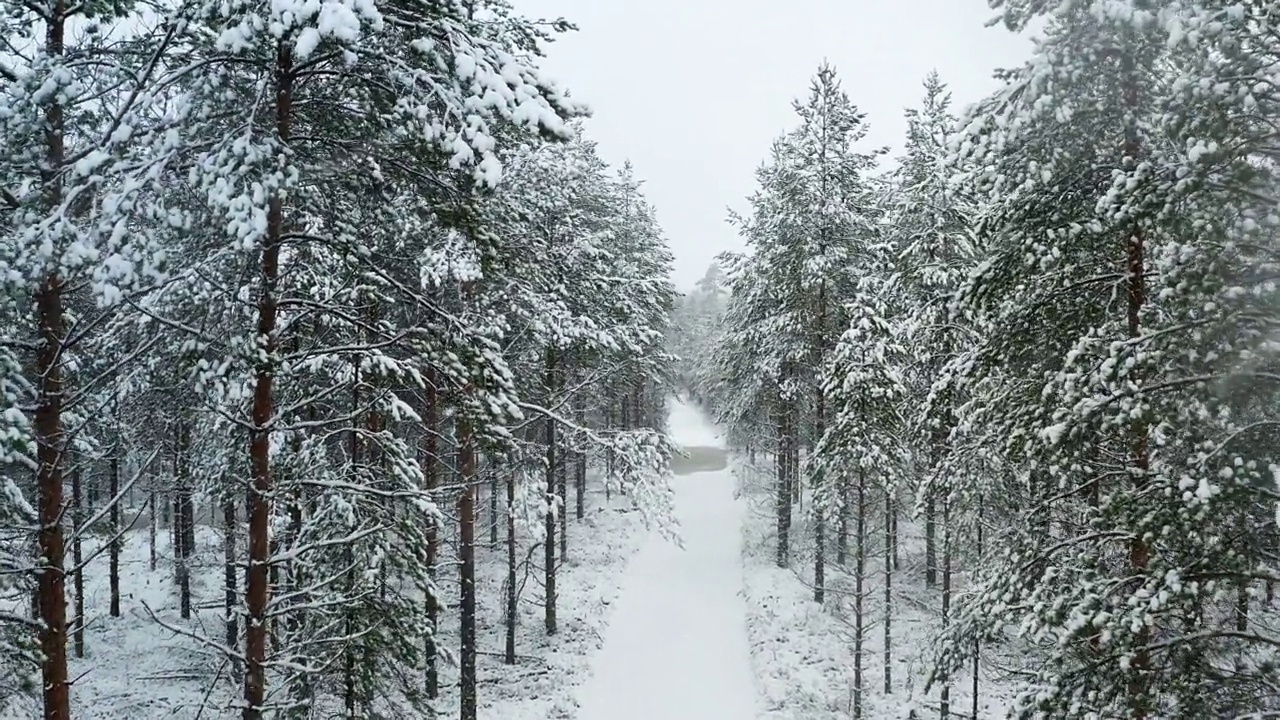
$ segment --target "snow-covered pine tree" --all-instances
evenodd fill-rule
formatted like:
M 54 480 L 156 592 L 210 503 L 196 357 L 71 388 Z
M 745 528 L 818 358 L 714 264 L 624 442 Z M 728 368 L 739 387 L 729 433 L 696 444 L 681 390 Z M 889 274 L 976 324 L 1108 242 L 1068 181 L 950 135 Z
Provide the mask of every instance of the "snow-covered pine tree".
M 383 429 L 384 420 L 411 416 L 392 391 L 394 384 L 420 384 L 425 363 L 476 432 L 515 406 L 504 395 L 510 377 L 484 327 L 468 327 L 429 297 L 430 282 L 405 283 L 376 262 L 381 250 L 404 246 L 397 218 L 434 215 L 464 230 L 442 246 L 414 249 L 430 277 L 445 254 L 446 281 L 466 285 L 474 278 L 483 239 L 474 222 L 467 177 L 491 186 L 501 175 L 494 144 L 499 128 L 564 136 L 563 120 L 578 108 L 539 76 L 531 59 L 546 32 L 511 13 L 506 3 L 379 2 L 358 6 L 260 6 L 256 3 L 200 4 L 194 10 L 189 52 L 204 71 L 190 81 L 183 113 L 193 147 L 191 179 L 209 208 L 213 227 L 224 226 L 222 266 L 253 260 L 253 278 L 223 295 L 255 306 L 228 337 L 218 339 L 205 386 L 215 390 L 212 400 L 251 432 L 244 716 L 330 698 L 357 715 L 378 711 L 374 704 L 417 703 L 411 688 L 396 680 L 414 675 L 384 672 L 360 659 L 381 642 L 381 660 L 415 667 L 429 631 L 424 593 L 428 592 L 425 533 L 435 509 L 421 494 L 422 473 L 404 441 Z M 311 584 L 272 600 L 269 566 L 287 562 Z M 287 603 L 300 634 L 269 648 L 267 618 Z M 289 545 L 271 547 L 269 526 L 290 521 L 272 499 L 304 507 L 302 525 L 283 536 Z M 371 592 L 361 570 L 376 570 L 406 584 L 402 593 Z M 407 326 L 389 310 L 398 303 L 422 310 L 432 322 Z M 298 656 L 293 663 L 273 661 L 326 646 L 340 659 L 332 664 Z M 276 453 L 295 432 L 303 435 L 295 456 Z M 474 694 L 464 694 L 464 715 L 474 712 Z M 345 428 L 350 441 L 341 443 L 332 428 Z M 283 674 L 269 680 L 268 665 Z
M 1245 5 L 1207 13 L 1183 3 L 1136 0 L 1115 3 L 1009 2 L 1005 19 L 1017 28 L 1039 13 L 1050 14 L 1047 35 L 1032 62 L 1014 76 L 986 117 L 974 117 L 958 150 L 975 168 L 969 186 L 989 204 L 978 228 L 990 255 L 960 294 L 957 310 L 978 321 L 984 332 L 974 356 L 955 366 L 971 399 L 959 407 L 961 436 L 988 449 L 1006 471 L 991 479 L 986 497 L 1008 509 L 1025 508 L 1025 523 L 1007 523 L 1003 558 L 987 564 L 980 586 L 960 603 L 959 622 L 945 640 L 943 669 L 954 669 L 975 639 L 1011 623 L 1019 625 L 1032 653 L 1018 711 L 1021 716 L 1090 717 L 1240 716 L 1275 706 L 1274 639 L 1262 630 L 1236 631 L 1239 580 L 1275 573 L 1269 557 L 1237 542 L 1242 520 L 1271 489 L 1272 446 L 1251 438 L 1274 414 L 1273 342 L 1265 319 L 1274 309 L 1274 283 L 1263 278 L 1274 265 L 1274 229 L 1261 220 L 1274 212 L 1270 169 L 1257 162 L 1256 96 L 1232 90 L 1197 57 L 1222 58 L 1241 36 L 1223 32 L 1233 21 L 1242 34 L 1266 21 Z
M 888 236 L 893 246 L 895 287 L 892 317 L 910 358 L 902 375 L 908 394 L 903 409 L 910 475 L 905 488 L 914 494 L 915 514 L 923 518 L 925 547 L 924 579 L 926 587 L 941 588 L 940 617 L 946 623 L 955 573 L 962 562 L 977 568 L 981 562 L 979 515 L 983 512 L 982 485 L 991 472 L 975 453 L 956 453 L 951 437 L 956 424 L 955 411 L 965 398 L 944 370 L 971 351 L 978 331 L 964 317 L 952 317 L 948 302 L 977 263 L 979 255 L 971 222 L 978 209 L 963 187 L 952 183 L 965 169 L 947 161 L 958 121 L 950 112 L 950 92 L 935 71 L 926 78 L 921 106 L 906 111 L 907 134 L 900 163 L 890 177 Z M 979 713 L 978 657 L 972 663 L 971 713 Z M 944 685 L 942 707 L 950 713 L 950 688 Z M 943 536 L 948 549 L 941 551 Z
M 878 220 L 877 195 L 868 176 L 880 152 L 859 149 L 868 129 L 864 118 L 841 88 L 833 67 L 824 63 L 813 78 L 808 99 L 793 104 L 800 121 L 798 128 L 785 135 L 775 150 L 775 161 L 767 190 L 775 196 L 766 216 L 758 218 L 773 232 L 768 242 L 755 246 L 758 262 L 804 340 L 787 354 L 800 384 L 811 397 L 806 424 L 811 434 L 806 444 L 811 451 L 825 431 L 829 410 L 822 381 L 813 370 L 823 367 L 831 351 L 833 337 L 846 322 L 837 299 L 850 296 L 854 288 L 859 254 L 876 241 Z M 819 464 L 808 463 L 804 472 L 813 488 L 814 596 L 819 603 L 824 600 L 828 526 L 844 488 L 825 483 Z
M 44 717 L 69 718 L 70 692 L 66 655 L 67 614 L 64 515 L 69 502 L 63 489 L 71 440 L 91 398 L 84 386 L 103 378 L 71 377 L 69 352 L 128 296 L 152 284 L 161 255 L 148 235 L 131 232 L 134 222 L 166 218 L 165 202 L 138 202 L 160 173 L 172 144 L 157 116 L 153 89 L 178 26 L 163 22 L 139 23 L 142 10 L 130 4 L 128 3 L 7 2 L 0 6 L 0 30 L 14 50 L 0 60 L 0 144 L 6 149 L 0 161 L 0 297 L 6 297 L 0 343 L 0 436 L 5 439 L 2 500 L 16 542 L 38 548 L 37 557 L 14 555 L 5 564 L 36 585 L 35 618 L 21 623 L 23 633 L 34 623 L 38 628 Z M 32 657 L 17 646 L 5 654 L 15 660 Z M 27 493 L 35 498 L 36 517 L 28 517 Z
M 900 332 L 887 317 L 887 298 L 892 295 L 886 251 L 880 247 L 879 258 L 864 250 L 858 266 L 864 274 L 857 290 L 844 300 L 849 326 L 841 336 L 822 375 L 823 389 L 833 408 L 831 423 L 814 449 L 811 461 L 833 486 L 850 488 L 831 500 L 843 527 L 853 513 L 853 588 L 851 592 L 854 614 L 853 718 L 863 718 L 866 634 L 871 624 L 868 587 L 868 521 L 874 517 L 876 493 L 884 497 L 884 506 L 891 508 L 895 489 L 903 480 L 907 463 L 907 446 L 903 443 L 904 427 L 903 405 L 908 393 L 902 375 L 907 353 L 896 341 Z M 892 571 L 891 545 L 888 539 L 892 526 L 892 511 L 884 513 L 886 598 L 881 621 L 885 632 L 884 652 L 890 653 L 892 602 L 888 580 Z M 885 665 L 886 693 L 891 691 L 890 669 Z
M 948 317 L 947 299 L 958 287 L 974 261 L 968 217 L 969 209 L 948 183 L 955 170 L 944 164 L 956 119 L 950 112 L 950 93 L 935 71 L 926 78 L 921 106 L 906 111 L 907 134 L 899 166 L 893 175 L 889 214 L 889 237 L 894 246 L 894 271 L 898 279 L 901 327 L 907 338 L 904 343 L 912 352 L 912 370 L 907 377 L 914 407 L 924 407 L 933 382 L 957 348 L 967 344 L 970 334 Z M 928 478 L 936 476 L 952 423 L 947 418 L 927 418 L 908 410 L 917 473 L 913 483 L 924 519 L 926 548 L 925 577 L 928 586 L 937 584 L 936 519 L 936 497 L 924 485 Z M 950 411 L 950 404 L 943 404 L 942 411 Z

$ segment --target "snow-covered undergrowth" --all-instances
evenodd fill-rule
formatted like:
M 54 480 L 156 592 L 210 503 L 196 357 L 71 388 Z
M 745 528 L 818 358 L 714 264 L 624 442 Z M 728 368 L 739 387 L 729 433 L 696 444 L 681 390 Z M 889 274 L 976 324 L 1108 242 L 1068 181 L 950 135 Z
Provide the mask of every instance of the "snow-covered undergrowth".
M 478 583 L 491 586 L 492 591 L 478 593 L 479 633 L 479 720 L 560 720 L 576 717 L 575 687 L 587 679 L 593 659 L 602 642 L 626 564 L 646 536 L 640 513 L 631 511 L 628 499 L 614 497 L 608 507 L 603 492 L 588 494 L 588 510 L 582 522 L 569 517 L 569 550 L 557 578 L 559 627 L 556 635 L 548 637 L 544 631 L 542 571 L 540 557 L 534 557 L 531 570 L 517 577 L 522 584 L 517 642 L 518 662 L 514 667 L 502 664 L 503 634 L 501 597 L 505 579 L 504 547 L 479 552 Z M 456 673 L 451 668 L 442 674 L 441 716 L 457 716 Z M 457 648 L 457 618 L 450 615 L 441 629 L 442 643 Z M 456 595 L 456 582 L 444 584 L 446 597 Z M 527 546 L 520 551 L 523 558 L 529 551 Z
M 224 574 L 221 531 L 208 526 L 208 509 L 197 511 L 196 552 L 192 562 L 192 618 L 181 620 L 170 533 L 162 527 L 156 536 L 157 569 L 149 570 L 150 542 L 145 526 L 126 534 L 120 555 L 121 618 L 109 617 L 108 555 L 97 555 L 85 573 L 85 658 L 70 658 L 70 677 L 74 679 L 73 716 L 79 720 L 138 720 L 154 718 L 217 720 L 241 717 L 235 704 L 241 691 L 219 653 L 196 637 L 218 644 L 223 636 Z M 505 545 L 489 548 L 488 513 L 482 509 L 477 552 L 479 719 L 484 720 L 549 720 L 574 717 L 574 687 L 583 680 L 603 634 L 624 567 L 644 536 L 640 513 L 630 511 L 627 498 L 615 498 L 608 505 L 602 492 L 588 492 L 586 517 L 580 521 L 570 517 L 568 556 L 558 575 L 559 633 L 547 638 L 543 628 L 541 551 L 530 553 L 527 544 L 519 549 L 519 558 L 532 557 L 531 567 L 520 569 L 521 593 L 516 666 L 502 664 Z M 457 669 L 446 664 L 441 667 L 439 717 L 457 716 Z M 456 656 L 459 626 L 456 611 L 446 608 L 441 614 L 440 641 L 446 651 Z M 450 544 L 446 538 L 440 584 L 446 603 L 456 598 L 458 589 Z M 40 715 L 38 700 L 12 708 L 2 720 L 23 720 Z M 96 540 L 85 543 L 86 558 L 96 550 Z
M 813 536 L 803 504 L 793 505 L 791 533 L 791 560 L 788 568 L 779 568 L 775 563 L 776 533 L 772 465 L 736 455 L 731 464 L 740 488 L 746 493 L 749 507 L 743 527 L 743 560 L 749 636 L 761 700 L 761 720 L 846 720 L 855 716 L 855 582 L 852 576 L 854 545 L 851 537 L 845 565 L 837 565 L 833 538 L 829 553 L 825 603 L 821 606 L 813 600 Z M 941 590 L 925 587 L 925 543 L 922 529 L 903 515 L 898 524 L 898 563 L 891 580 L 891 690 L 885 693 L 883 525 L 875 514 L 868 531 L 866 577 L 863 589 L 864 625 L 862 716 L 865 720 L 891 720 L 939 717 L 940 688 L 925 692 L 931 644 L 940 631 L 937 609 L 941 604 Z M 998 659 L 988 651 L 980 670 L 978 718 L 1002 718 L 1010 697 L 1009 688 L 997 679 Z M 961 717 L 972 717 L 972 675 L 955 677 L 950 692 L 950 711 Z M 956 571 L 952 581 L 958 589 L 965 578 Z

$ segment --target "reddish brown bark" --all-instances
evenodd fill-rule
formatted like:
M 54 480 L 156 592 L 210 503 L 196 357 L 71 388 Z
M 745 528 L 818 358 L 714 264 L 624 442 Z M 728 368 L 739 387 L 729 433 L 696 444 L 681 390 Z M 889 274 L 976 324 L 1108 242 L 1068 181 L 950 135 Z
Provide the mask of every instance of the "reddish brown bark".
M 276 290 L 279 274 L 279 257 L 284 224 L 282 197 L 278 191 L 269 201 L 266 237 L 263 241 L 257 332 L 266 359 L 256 368 L 252 410 L 253 429 L 249 449 L 253 488 L 249 494 L 248 563 L 245 598 L 247 611 L 243 718 L 247 720 L 260 720 L 266 691 L 266 628 L 269 593 L 268 565 L 270 552 L 269 540 L 270 498 L 272 482 L 269 454 L 271 420 L 274 413 L 272 356 L 276 347 L 277 305 Z M 293 73 L 291 42 L 283 41 L 278 44 L 276 75 L 276 121 L 278 137 L 284 142 L 290 139 Z
M 62 386 L 60 353 L 63 321 L 60 278 L 52 274 L 42 285 L 37 302 L 43 344 L 37 358 L 37 371 L 40 381 L 34 427 L 37 447 L 40 527 L 38 541 L 43 566 L 38 579 L 38 603 L 42 625 L 40 643 L 43 656 L 42 673 L 45 720 L 66 720 L 70 717 L 66 649 L 66 607 L 64 565 L 65 546 L 61 523 L 63 500 L 63 474 L 61 464 L 62 435 L 61 418 Z
M 43 656 L 42 675 L 45 720 L 68 720 L 70 716 L 69 685 L 67 681 L 64 540 L 61 524 L 63 505 L 63 477 L 62 460 L 64 439 L 61 421 L 63 385 L 61 362 L 64 329 L 63 280 L 55 265 L 49 269 L 34 297 L 40 338 L 35 368 L 38 395 L 33 425 L 37 456 L 38 509 L 40 526 L 37 539 L 42 565 L 38 578 L 37 603 L 42 626 L 38 636 Z M 43 194 L 46 207 L 50 212 L 57 212 L 63 200 L 60 172 L 64 163 L 63 108 L 56 100 L 45 108 L 45 166 L 42 170 Z M 55 0 L 46 31 L 46 53 L 52 57 L 63 55 L 66 6 L 64 0 Z

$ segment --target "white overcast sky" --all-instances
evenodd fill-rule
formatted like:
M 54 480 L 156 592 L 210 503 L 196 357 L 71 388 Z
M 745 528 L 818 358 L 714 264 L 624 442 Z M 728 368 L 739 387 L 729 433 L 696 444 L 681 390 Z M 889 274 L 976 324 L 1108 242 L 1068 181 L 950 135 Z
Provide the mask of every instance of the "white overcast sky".
M 580 28 L 551 44 L 545 66 L 553 77 L 594 110 L 586 128 L 609 163 L 632 160 L 676 257 L 674 280 L 679 289 L 688 291 L 719 252 L 743 247 L 733 228 L 726 223 L 727 207 L 745 209 L 745 198 L 755 189 L 754 171 L 767 154 L 772 139 L 796 123 L 790 101 L 807 93 L 810 78 L 824 59 L 831 61 L 852 101 L 867 114 L 871 127 L 867 145 L 899 147 L 905 128 L 902 110 L 919 102 L 922 79 L 935 68 L 952 89 L 957 110 L 999 87 L 990 75 L 995 68 L 1017 65 L 1030 53 L 1030 42 L 1000 27 L 984 27 L 991 14 L 986 0 L 513 0 L 517 10 L 530 17 L 565 17 Z

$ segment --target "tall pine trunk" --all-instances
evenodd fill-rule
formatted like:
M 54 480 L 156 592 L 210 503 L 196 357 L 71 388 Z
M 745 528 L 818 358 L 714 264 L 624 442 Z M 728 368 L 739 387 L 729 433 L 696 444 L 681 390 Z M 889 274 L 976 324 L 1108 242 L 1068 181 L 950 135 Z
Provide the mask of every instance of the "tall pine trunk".
M 277 303 L 276 290 L 279 278 L 279 259 L 284 231 L 283 201 L 282 192 L 276 191 L 268 203 L 267 228 L 261 252 L 256 335 L 262 346 L 262 359 L 255 369 L 255 379 L 251 413 L 252 427 L 249 454 L 252 483 L 246 502 L 249 516 L 245 602 L 247 615 L 245 633 L 244 720 L 261 720 L 266 694 L 266 657 L 269 596 L 270 525 L 272 481 L 270 454 L 271 424 L 274 411 L 273 378 L 275 369 L 273 359 L 277 342 Z M 287 144 L 291 136 L 292 96 L 294 76 L 291 41 L 282 40 L 278 43 L 275 73 L 275 120 L 278 139 Z
M 814 493 L 823 492 L 821 504 L 815 502 L 813 508 L 815 518 L 814 601 L 822 605 L 825 597 L 826 529 L 832 495 L 820 470 L 813 473 L 815 481 Z M 822 367 L 825 355 L 826 293 L 825 278 L 819 281 L 814 341 L 818 369 Z M 820 381 L 815 388 L 815 404 L 813 438 L 808 447 L 810 467 L 817 467 L 813 455 L 814 448 L 821 440 L 825 431 L 825 393 Z M 819 246 L 819 255 L 825 254 L 826 229 L 824 227 Z M 826 179 L 824 174 L 823 179 L 824 198 Z
M 63 475 L 62 462 L 65 440 L 62 424 L 63 383 L 62 356 L 64 333 L 63 280 L 55 264 L 49 268 L 33 298 L 40 341 L 35 363 L 36 397 L 33 427 L 36 449 L 39 529 L 37 538 L 40 557 L 37 593 L 37 603 L 41 625 L 39 632 L 44 720 L 70 720 L 70 704 L 66 651 L 66 607 L 64 561 L 64 538 L 61 523 L 63 508 Z M 64 164 L 63 107 L 56 97 L 45 108 L 45 167 L 41 169 L 42 193 L 45 207 L 52 214 L 62 205 L 61 171 Z M 50 58 L 63 56 L 67 6 L 64 0 L 55 0 L 46 27 L 45 51 Z

